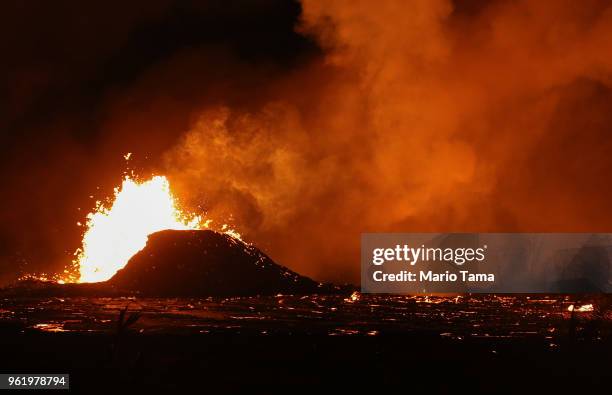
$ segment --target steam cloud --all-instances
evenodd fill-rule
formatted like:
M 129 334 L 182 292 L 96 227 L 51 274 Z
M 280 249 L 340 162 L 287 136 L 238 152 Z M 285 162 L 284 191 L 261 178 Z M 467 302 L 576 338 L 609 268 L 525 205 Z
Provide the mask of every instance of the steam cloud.
M 369 231 L 610 231 L 612 212 L 608 206 L 612 113 L 609 85 L 612 60 L 606 48 L 612 48 L 612 10 L 608 2 L 530 1 L 454 4 L 448 1 L 379 2 L 363 1 L 304 2 L 300 32 L 315 36 L 326 54 L 277 85 L 273 100 L 258 110 L 246 112 L 229 108 L 207 109 L 166 161 L 172 175 L 187 192 L 195 187 L 209 199 L 211 212 L 233 213 L 244 233 L 282 262 L 317 278 L 356 280 L 360 232 Z
M 135 160 L 147 153 L 153 164 L 135 164 L 167 174 L 179 198 L 190 209 L 204 208 L 214 220 L 224 222 L 231 218 L 237 230 L 283 265 L 321 280 L 358 281 L 360 233 L 378 231 L 610 231 L 611 222 L 609 173 L 612 168 L 612 93 L 610 89 L 612 66 L 612 6 L 609 1 L 547 1 L 503 0 L 490 2 L 433 0 L 399 1 L 304 1 L 296 31 L 302 38 L 314 40 L 319 48 L 288 67 L 246 63 L 226 49 L 207 46 L 183 51 L 149 69 L 124 93 L 110 96 L 105 107 L 101 150 L 121 154 L 118 150 L 136 151 Z M 108 168 L 95 170 L 108 175 Z

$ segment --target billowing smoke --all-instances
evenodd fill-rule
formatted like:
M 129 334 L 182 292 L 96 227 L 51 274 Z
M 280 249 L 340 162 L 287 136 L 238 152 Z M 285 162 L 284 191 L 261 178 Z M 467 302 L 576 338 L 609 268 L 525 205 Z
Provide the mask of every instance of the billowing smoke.
M 280 263 L 321 280 L 357 281 L 360 233 L 364 231 L 611 231 L 609 174 L 612 169 L 612 92 L 610 88 L 612 67 L 612 5 L 610 1 L 446 0 L 384 1 L 303 1 L 301 7 L 289 4 L 286 14 L 275 14 L 279 6 L 273 0 L 259 2 L 258 10 L 230 11 L 212 5 L 185 12 L 167 4 L 146 17 L 149 25 L 170 12 L 170 30 L 190 42 L 178 49 L 170 47 L 146 67 L 133 60 L 125 67 L 122 56 L 103 61 L 121 82 L 105 90 L 89 115 L 64 116 L 52 127 L 66 131 L 83 127 L 82 118 L 93 119 L 94 134 L 82 142 L 68 135 L 66 144 L 53 140 L 53 158 L 60 154 L 71 161 L 68 169 L 77 175 L 58 187 L 63 162 L 52 161 L 29 172 L 40 178 L 52 172 L 44 198 L 52 205 L 61 205 L 63 214 L 86 204 L 73 196 L 105 196 L 119 180 L 122 154 L 134 151 L 132 166 L 143 173 L 153 171 L 167 174 L 182 203 L 190 209 L 206 211 L 216 222 L 228 222 Z M 150 48 L 141 41 L 166 45 L 174 38 L 139 29 L 124 46 L 124 57 L 133 49 Z M 193 32 L 210 25 L 202 37 L 222 37 L 218 40 L 193 40 Z M 42 238 L 55 241 L 64 238 L 65 225 Z M 69 191 L 70 201 L 65 204 L 60 191 Z M 38 207 L 51 223 L 53 213 Z M 88 166 L 76 166 L 85 158 L 89 159 Z M 204 25 L 194 14 L 208 17 Z M 25 200 L 16 196 L 12 207 Z M 13 209 L 13 223 L 20 222 Z M 118 40 L 128 33 L 116 32 Z
M 612 212 L 607 206 L 611 188 L 607 181 L 611 168 L 612 96 L 609 88 L 612 58 L 606 49 L 612 46 L 612 9 L 609 2 L 529 1 L 468 2 L 432 1 L 349 1 L 319 2 L 306 0 L 298 32 L 317 38 L 325 55 L 273 85 L 273 99 L 250 111 L 228 107 L 205 108 L 176 148 L 166 155 L 166 167 L 179 186 L 181 195 L 205 200 L 212 216 L 233 217 L 239 229 L 278 260 L 302 272 L 324 279 L 357 279 L 360 232 L 372 231 L 610 231 Z

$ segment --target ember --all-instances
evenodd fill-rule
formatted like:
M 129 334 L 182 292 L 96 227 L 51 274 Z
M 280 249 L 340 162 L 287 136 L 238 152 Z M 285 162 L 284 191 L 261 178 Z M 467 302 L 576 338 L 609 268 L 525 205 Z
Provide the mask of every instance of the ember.
M 572 304 L 573 305 L 568 306 L 568 311 L 573 312 L 590 312 L 594 310 L 593 304 L 587 304 L 577 307 Z

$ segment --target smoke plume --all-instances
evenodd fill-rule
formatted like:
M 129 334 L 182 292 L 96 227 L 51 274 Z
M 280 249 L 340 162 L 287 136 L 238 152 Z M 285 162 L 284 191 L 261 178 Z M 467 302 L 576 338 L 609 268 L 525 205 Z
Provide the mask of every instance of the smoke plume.
M 284 15 L 275 1 L 262 1 L 252 10 L 226 9 L 213 3 L 187 10 L 163 2 L 144 17 L 125 17 L 108 42 L 94 45 L 91 56 L 109 56 L 89 67 L 96 73 L 115 73 L 112 86 L 95 92 L 98 98 L 86 113 L 74 105 L 23 129 L 62 130 L 61 138 L 43 139 L 40 149 L 52 147 L 47 163 L 34 165 L 10 185 L 21 185 L 32 178 L 44 179 L 46 205 L 34 203 L 40 224 L 50 224 L 58 211 L 75 222 L 87 211 L 87 203 L 74 196 L 107 197 L 119 180 L 123 153 L 134 152 L 131 165 L 145 177 L 149 171 L 166 174 L 184 207 L 204 212 L 217 223 L 227 222 L 280 263 L 319 280 L 358 281 L 360 233 L 365 232 L 456 231 L 612 231 L 609 176 L 612 166 L 612 89 L 612 5 L 610 1 L 526 0 L 303 1 L 301 5 L 283 2 Z M 66 239 L 77 240 L 79 235 L 65 224 L 52 232 L 41 226 L 42 238 L 20 243 L 22 252 L 40 245 L 66 245 Z M 153 42 L 165 49 L 148 64 L 140 64 Z M 23 116 L 33 98 L 26 96 L 10 101 Z M 2 217 L 17 225 L 27 213 L 14 209 Z M 165 35 L 170 31 L 186 43 L 177 49 Z M 139 18 L 159 29 L 135 28 L 129 24 Z M 12 208 L 28 199 L 25 194 L 11 194 Z M 2 229 L 3 245 L 21 237 Z M 98 81 L 84 71 L 77 85 Z M 86 127 L 95 131 L 85 137 L 71 131 Z M 71 172 L 71 182 L 62 182 L 62 171 Z M 40 89 L 31 77 L 31 90 Z M 24 233 L 29 226 L 15 225 Z M 118 56 L 111 49 L 123 48 Z
M 612 7 L 605 1 L 543 1 L 452 2 L 444 0 L 401 2 L 342 1 L 322 2 L 305 0 L 298 32 L 318 40 L 324 55 L 272 84 L 270 100 L 251 110 L 221 106 L 204 109 L 178 145 L 165 156 L 165 163 L 182 196 L 204 200 L 211 216 L 235 219 L 238 228 L 282 263 L 319 279 L 357 279 L 360 232 L 380 231 L 609 231 L 612 218 L 607 202 L 611 191 L 606 181 L 612 166 L 610 134 L 612 101 L 610 86 L 612 31 Z

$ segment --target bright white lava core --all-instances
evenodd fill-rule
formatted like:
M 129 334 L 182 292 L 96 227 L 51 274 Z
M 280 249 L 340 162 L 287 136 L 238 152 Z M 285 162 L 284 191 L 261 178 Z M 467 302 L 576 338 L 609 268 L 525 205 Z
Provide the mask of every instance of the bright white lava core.
M 115 189 L 115 197 L 110 209 L 99 202 L 96 210 L 88 215 L 82 246 L 77 252 L 77 257 L 74 262 L 79 272 L 78 282 L 95 282 L 108 280 L 120 269 L 124 267 L 132 256 L 145 247 L 149 235 L 158 231 L 171 229 L 176 230 L 200 229 L 206 226 L 199 215 L 184 215 L 177 206 L 176 200 L 171 192 L 168 180 L 163 176 L 156 176 L 144 182 L 138 182 L 128 177 L 124 179 L 121 186 Z

